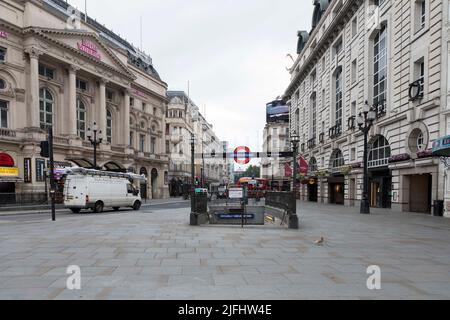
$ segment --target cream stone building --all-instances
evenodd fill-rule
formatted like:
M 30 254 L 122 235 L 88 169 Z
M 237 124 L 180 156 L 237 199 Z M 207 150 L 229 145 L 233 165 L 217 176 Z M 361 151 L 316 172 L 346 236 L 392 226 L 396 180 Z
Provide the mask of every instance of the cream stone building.
M 448 29 L 447 19 L 444 25 L 443 17 L 447 16 L 448 2 L 433 0 L 332 0 L 315 0 L 312 30 L 298 32 L 298 56 L 291 70 L 291 82 L 285 94 L 291 105 L 291 129 L 301 136 L 301 152 L 310 165 L 310 176 L 318 179 L 318 188 L 310 190 L 303 184 L 301 188 L 301 197 L 307 201 L 310 192 L 317 192 L 318 202 L 340 204 L 350 206 L 359 206 L 362 196 L 363 174 L 363 133 L 358 129 L 357 119 L 366 102 L 376 110 L 376 119 L 369 135 L 369 150 L 370 202 L 372 207 L 391 208 L 395 210 L 430 213 L 435 201 L 442 201 L 444 197 L 444 171 L 438 158 L 433 158 L 430 150 L 434 141 L 441 136 L 445 123 L 441 115 L 447 108 L 442 63 L 443 41 L 443 31 Z
M 46 128 L 54 127 L 55 160 L 58 168 L 75 165 L 89 167 L 93 166 L 93 148 L 87 138 L 88 130 L 95 122 L 104 139 L 97 153 L 98 167 L 109 170 L 128 171 L 144 174 L 148 177 L 148 183 L 141 186 L 142 196 L 147 199 L 168 197 L 168 158 L 165 152 L 165 114 L 167 85 L 162 80 L 153 66 L 151 58 L 91 18 L 76 12 L 66 1 L 52 0 L 36 0 L 24 1 L 0 0 L 0 106 L 1 110 L 0 157 L 6 160 L 0 173 L 0 193 L 8 194 L 15 193 L 19 199 L 24 194 L 44 195 L 48 186 L 44 174 L 48 166 L 48 161 L 40 156 L 40 141 L 46 140 Z
M 169 100 L 166 117 L 166 151 L 170 156 L 169 182 L 171 196 L 181 196 L 183 185 L 187 184 L 191 184 L 191 136 L 195 135 L 195 154 L 200 154 L 216 152 L 222 154 L 225 142 L 221 142 L 213 130 L 213 127 L 200 112 L 198 107 L 188 96 L 184 91 L 168 91 L 167 95 Z M 222 184 L 224 180 L 228 177 L 228 168 L 227 161 L 207 158 L 203 159 L 196 157 L 195 162 L 195 176 L 199 181 L 209 185 L 218 183 Z
M 286 165 L 292 166 L 292 159 L 278 158 L 273 159 L 261 159 L 261 178 L 270 180 L 272 188 L 275 190 L 284 190 L 286 191 L 291 189 L 292 180 L 291 176 L 286 176 Z M 292 150 L 289 142 L 290 132 L 289 123 L 283 122 L 277 122 L 275 123 L 267 123 L 264 129 L 263 142 L 263 152 L 289 152 Z

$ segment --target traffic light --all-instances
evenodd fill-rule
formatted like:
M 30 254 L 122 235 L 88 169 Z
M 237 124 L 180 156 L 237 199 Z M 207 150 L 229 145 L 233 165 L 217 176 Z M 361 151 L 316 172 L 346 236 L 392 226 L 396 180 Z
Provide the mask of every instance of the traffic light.
M 49 142 L 47 141 L 42 141 L 40 144 L 41 151 L 40 156 L 44 158 L 48 158 L 50 157 L 50 153 Z
M 197 187 L 200 183 L 198 176 L 197 178 L 196 176 L 195 180 L 195 184 Z

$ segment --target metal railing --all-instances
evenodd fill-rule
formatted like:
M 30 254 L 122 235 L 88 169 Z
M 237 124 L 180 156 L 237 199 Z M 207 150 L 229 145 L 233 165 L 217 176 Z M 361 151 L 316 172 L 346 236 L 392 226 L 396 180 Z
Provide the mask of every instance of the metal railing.
M 265 204 L 279 209 L 285 210 L 290 214 L 294 214 L 296 211 L 296 201 L 295 196 L 293 192 L 267 192 L 266 195 Z
M 0 196 L 0 207 L 4 206 L 25 205 L 34 205 L 39 204 L 43 205 L 48 204 L 48 196 L 44 193 L 2 193 Z

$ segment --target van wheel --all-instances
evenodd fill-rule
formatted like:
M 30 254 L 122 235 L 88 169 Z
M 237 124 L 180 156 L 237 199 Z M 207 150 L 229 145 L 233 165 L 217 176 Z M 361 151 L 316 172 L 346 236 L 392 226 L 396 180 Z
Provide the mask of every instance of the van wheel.
M 81 212 L 81 209 L 71 209 L 72 213 L 77 214 Z
M 120 207 L 113 207 L 114 212 L 115 211 L 119 211 Z
M 95 204 L 94 209 L 94 213 L 102 213 L 103 211 L 104 206 L 102 202 L 100 201 L 99 201 Z
M 140 201 L 136 201 L 133 206 L 133 210 L 137 211 L 140 210 L 141 206 L 141 202 Z

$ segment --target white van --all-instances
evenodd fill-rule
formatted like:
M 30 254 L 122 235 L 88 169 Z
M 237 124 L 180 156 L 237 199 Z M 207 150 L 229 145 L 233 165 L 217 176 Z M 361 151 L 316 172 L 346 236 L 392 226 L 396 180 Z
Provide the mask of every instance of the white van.
M 105 207 L 110 207 L 117 211 L 121 208 L 126 207 L 132 208 L 136 211 L 140 209 L 142 202 L 139 192 L 132 184 L 133 179 L 143 180 L 145 177 L 132 174 L 115 173 L 84 169 L 78 168 L 73 169 L 68 169 L 64 189 L 64 201 L 65 207 L 78 214 L 82 209 L 90 209 L 97 213 L 101 213 Z

